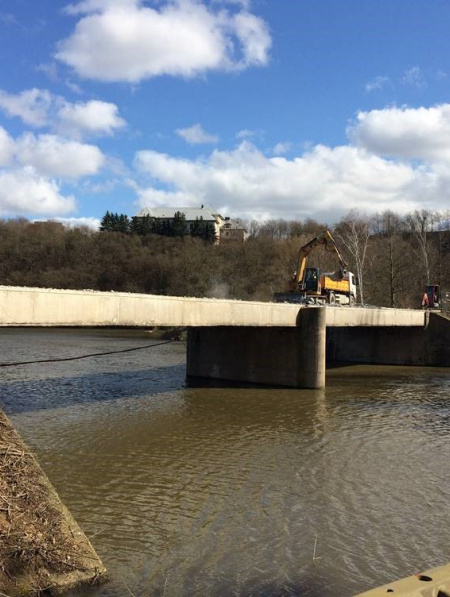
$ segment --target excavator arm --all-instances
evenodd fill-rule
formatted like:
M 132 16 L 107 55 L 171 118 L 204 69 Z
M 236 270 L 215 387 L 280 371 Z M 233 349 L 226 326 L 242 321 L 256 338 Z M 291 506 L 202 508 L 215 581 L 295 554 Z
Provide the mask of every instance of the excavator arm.
M 300 248 L 298 259 L 298 265 L 294 280 L 295 288 L 298 289 L 303 282 L 306 268 L 307 259 L 309 255 L 317 246 L 324 245 L 326 250 L 332 251 L 336 253 L 340 264 L 340 268 L 342 272 L 347 269 L 347 265 L 342 256 L 329 230 L 325 230 L 305 245 Z

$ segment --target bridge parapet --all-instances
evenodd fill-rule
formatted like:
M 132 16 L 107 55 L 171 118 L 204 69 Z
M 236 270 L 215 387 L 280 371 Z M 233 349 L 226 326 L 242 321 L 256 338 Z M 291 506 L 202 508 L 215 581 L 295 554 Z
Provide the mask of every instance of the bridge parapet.
M 227 326 L 268 327 L 298 327 L 301 309 L 319 309 L 323 307 L 302 307 L 298 305 L 262 302 L 166 296 L 128 293 L 50 289 L 0 286 L 0 326 L 132 326 L 143 327 L 164 326 L 187 327 Z M 327 327 L 371 326 L 394 327 L 424 326 L 424 312 L 419 310 L 350 308 L 346 307 L 325 307 Z

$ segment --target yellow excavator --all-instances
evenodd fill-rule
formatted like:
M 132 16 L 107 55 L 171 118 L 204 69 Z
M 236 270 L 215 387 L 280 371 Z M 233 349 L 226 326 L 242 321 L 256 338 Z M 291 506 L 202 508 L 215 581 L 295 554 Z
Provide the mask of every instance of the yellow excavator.
M 329 230 L 325 230 L 302 247 L 299 252 L 297 270 L 287 283 L 284 293 L 276 293 L 274 297 L 276 302 L 302 303 L 309 304 L 327 304 L 354 305 L 356 301 L 356 279 L 353 273 L 347 271 L 347 266 Z M 335 273 L 321 273 L 320 268 L 306 267 L 309 254 L 317 247 L 323 245 L 329 251 L 333 252 L 337 255 L 340 267 Z

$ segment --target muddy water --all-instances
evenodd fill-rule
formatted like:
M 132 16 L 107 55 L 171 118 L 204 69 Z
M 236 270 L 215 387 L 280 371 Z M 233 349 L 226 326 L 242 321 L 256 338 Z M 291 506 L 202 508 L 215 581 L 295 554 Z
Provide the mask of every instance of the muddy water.
M 185 387 L 185 347 L 177 342 L 147 350 L 73 362 L 0 369 L 0 403 L 33 449 L 61 496 L 91 540 L 110 572 L 111 582 L 94 592 L 95 597 L 198 596 L 206 597 L 299 595 L 308 597 L 347 596 L 407 574 L 450 561 L 450 370 L 444 369 L 357 367 L 330 370 L 325 391 L 227 387 Z M 1 330 L 1 362 L 67 356 L 132 347 L 150 343 L 142 334 L 124 332 Z

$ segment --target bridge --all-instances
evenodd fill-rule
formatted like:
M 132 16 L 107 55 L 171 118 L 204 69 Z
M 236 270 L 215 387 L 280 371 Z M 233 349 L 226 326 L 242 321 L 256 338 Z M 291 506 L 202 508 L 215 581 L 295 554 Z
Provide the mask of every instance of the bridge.
M 337 361 L 369 363 L 450 366 L 450 321 L 436 314 L 419 310 L 339 307 L 307 307 L 298 305 L 217 299 L 202 299 L 127 293 L 49 289 L 0 286 L 0 326 L 69 326 L 188 327 L 187 358 L 187 376 L 306 388 L 316 388 L 325 386 L 326 363 Z

